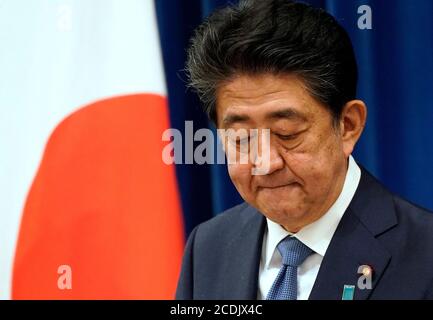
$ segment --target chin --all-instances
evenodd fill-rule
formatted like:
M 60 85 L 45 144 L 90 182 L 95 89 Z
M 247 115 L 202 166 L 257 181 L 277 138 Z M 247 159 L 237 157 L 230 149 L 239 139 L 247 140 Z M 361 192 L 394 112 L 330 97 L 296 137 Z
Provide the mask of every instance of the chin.
M 293 203 L 289 204 L 280 204 L 276 206 L 274 205 L 262 207 L 264 208 L 260 211 L 267 217 L 277 223 L 282 224 L 292 223 L 295 221 L 299 221 L 304 220 L 305 216 L 307 215 L 305 211 L 298 206 L 293 206 Z
M 286 221 L 300 220 L 304 219 L 307 214 L 302 210 L 301 210 L 298 208 L 285 208 L 281 210 L 279 216 L 283 219 L 288 220 Z

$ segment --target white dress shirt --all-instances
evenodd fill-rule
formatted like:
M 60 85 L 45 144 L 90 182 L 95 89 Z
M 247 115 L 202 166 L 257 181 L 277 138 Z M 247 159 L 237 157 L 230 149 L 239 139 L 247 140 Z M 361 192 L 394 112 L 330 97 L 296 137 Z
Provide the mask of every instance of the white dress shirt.
M 344 213 L 348 207 L 354 195 L 359 183 L 361 175 L 360 169 L 354 160 L 350 155 L 347 173 L 342 190 L 338 198 L 326 213 L 319 219 L 303 228 L 293 235 L 304 244 L 314 251 L 298 268 L 297 281 L 298 285 L 297 300 L 307 300 L 310 294 L 317 276 L 321 263 L 337 227 Z M 282 265 L 282 258 L 277 248 L 278 243 L 287 236 L 292 234 L 288 232 L 280 225 L 268 219 L 267 220 L 267 227 L 264 234 L 259 274 L 259 278 L 258 299 L 265 299 L 273 283 L 277 276 Z

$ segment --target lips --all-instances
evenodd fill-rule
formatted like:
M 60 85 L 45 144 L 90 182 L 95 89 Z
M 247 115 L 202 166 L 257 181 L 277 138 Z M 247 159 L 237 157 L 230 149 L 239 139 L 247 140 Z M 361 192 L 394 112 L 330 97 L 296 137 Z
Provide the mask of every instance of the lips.
M 297 182 L 290 182 L 292 183 L 276 184 L 267 184 L 269 185 L 263 184 L 258 187 L 260 189 L 277 189 L 283 187 L 290 186 L 294 186 L 298 184 Z

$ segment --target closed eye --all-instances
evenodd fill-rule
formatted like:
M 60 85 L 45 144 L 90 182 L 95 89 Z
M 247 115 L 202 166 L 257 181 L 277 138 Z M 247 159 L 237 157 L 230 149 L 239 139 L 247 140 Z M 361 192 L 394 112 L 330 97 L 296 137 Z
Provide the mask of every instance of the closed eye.
M 297 132 L 296 134 L 287 135 L 275 134 L 282 140 L 287 141 L 295 139 L 299 134 Z
M 249 143 L 250 139 L 250 137 L 245 137 L 247 138 L 237 139 L 236 140 L 236 144 L 242 144 Z

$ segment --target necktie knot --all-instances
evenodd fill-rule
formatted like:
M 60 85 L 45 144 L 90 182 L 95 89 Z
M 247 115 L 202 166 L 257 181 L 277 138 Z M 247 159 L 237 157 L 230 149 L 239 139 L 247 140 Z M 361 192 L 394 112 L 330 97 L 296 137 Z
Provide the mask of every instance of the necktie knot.
M 313 253 L 313 251 L 299 240 L 297 238 L 288 236 L 279 243 L 277 247 L 282 257 L 282 263 L 289 266 L 296 267 L 303 263 L 307 257 Z

